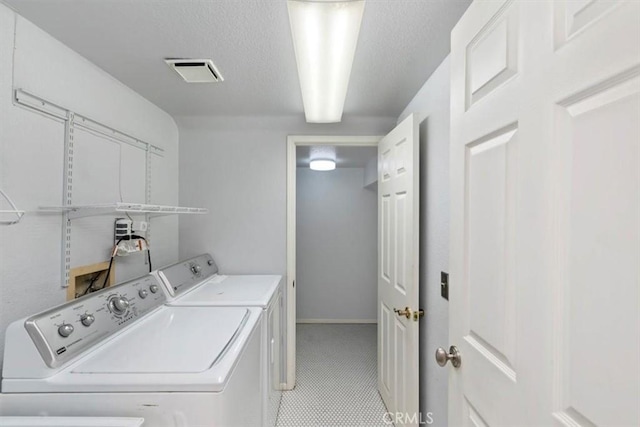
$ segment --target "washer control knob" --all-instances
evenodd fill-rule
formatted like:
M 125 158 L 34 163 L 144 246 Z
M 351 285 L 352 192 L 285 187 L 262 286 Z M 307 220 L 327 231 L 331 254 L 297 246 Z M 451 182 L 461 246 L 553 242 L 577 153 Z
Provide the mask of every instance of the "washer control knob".
M 95 319 L 94 315 L 86 313 L 87 314 L 83 314 L 80 318 L 82 325 L 86 326 L 87 327 L 94 323 Z
M 208 265 L 211 266 L 214 264 L 213 260 L 209 259 L 207 262 Z
M 158 292 L 158 286 L 154 284 L 152 284 L 153 285 L 150 285 L 149 289 L 153 294 L 154 292 L 154 294 Z
M 58 332 L 60 336 L 65 337 L 65 338 L 69 336 L 73 333 L 74 329 L 73 325 L 65 323 L 64 323 L 58 328 Z
M 124 314 L 128 308 L 129 306 L 129 302 L 125 297 L 121 296 L 116 296 L 111 299 L 110 304 L 112 311 L 117 314 Z
M 147 297 L 148 295 L 148 291 L 144 289 L 140 289 L 138 293 L 140 297 L 141 298 L 143 299 Z
M 201 266 L 197 264 L 193 264 L 191 267 L 191 272 L 196 275 L 200 273 L 201 269 Z

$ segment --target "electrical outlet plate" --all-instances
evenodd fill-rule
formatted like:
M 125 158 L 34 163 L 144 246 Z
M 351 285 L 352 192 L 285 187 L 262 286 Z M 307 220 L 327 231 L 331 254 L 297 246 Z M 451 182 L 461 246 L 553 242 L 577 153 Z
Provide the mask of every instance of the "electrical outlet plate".
M 148 222 L 144 221 L 133 221 L 132 226 L 132 231 L 136 233 L 146 232 L 148 228 Z

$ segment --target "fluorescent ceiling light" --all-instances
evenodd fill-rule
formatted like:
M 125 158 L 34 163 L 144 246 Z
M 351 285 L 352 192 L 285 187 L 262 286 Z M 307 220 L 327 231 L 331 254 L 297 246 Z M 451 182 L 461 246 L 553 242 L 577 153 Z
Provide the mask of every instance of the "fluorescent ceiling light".
M 329 123 L 340 122 L 344 105 L 364 7 L 364 0 L 346 1 L 317 0 L 312 1 L 288 0 L 288 10 L 304 106 L 306 121 L 314 123 Z
M 336 166 L 336 162 L 334 160 L 318 159 L 319 160 L 314 160 L 310 161 L 310 169 L 318 171 L 327 171 L 334 170 Z

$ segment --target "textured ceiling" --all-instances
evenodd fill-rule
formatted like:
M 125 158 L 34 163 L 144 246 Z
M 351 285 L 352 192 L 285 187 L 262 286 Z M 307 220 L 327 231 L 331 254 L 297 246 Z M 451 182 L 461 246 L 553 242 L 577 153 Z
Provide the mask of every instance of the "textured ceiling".
M 3 0 L 21 14 L 174 116 L 203 115 L 302 115 L 302 103 L 285 0 Z M 367 0 L 343 116 L 372 116 L 397 117 L 450 50 L 449 33 L 469 4 L 470 0 Z M 212 58 L 226 80 L 222 84 L 186 84 L 162 60 L 168 57 Z
M 336 146 L 335 151 L 336 167 L 343 168 L 364 168 L 371 159 L 377 157 L 377 147 L 363 147 L 341 146 Z M 296 163 L 297 167 L 308 167 L 311 159 L 311 146 L 298 146 L 296 149 Z

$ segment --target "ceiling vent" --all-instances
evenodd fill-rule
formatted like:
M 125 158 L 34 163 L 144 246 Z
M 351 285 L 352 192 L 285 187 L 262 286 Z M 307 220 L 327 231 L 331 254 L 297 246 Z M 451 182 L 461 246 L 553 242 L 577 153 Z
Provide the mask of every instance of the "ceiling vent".
M 220 82 L 224 80 L 211 59 L 166 59 L 165 62 L 181 76 L 187 83 L 211 83 Z

